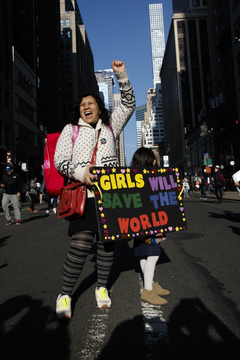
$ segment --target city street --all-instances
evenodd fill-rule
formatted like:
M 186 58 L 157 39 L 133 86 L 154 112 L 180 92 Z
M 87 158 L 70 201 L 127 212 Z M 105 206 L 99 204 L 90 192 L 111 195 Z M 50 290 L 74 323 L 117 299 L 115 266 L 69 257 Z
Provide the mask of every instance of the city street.
M 47 204 L 37 205 L 37 213 L 30 213 L 26 205 L 22 206 L 22 226 L 5 226 L 5 215 L 0 212 L 0 273 L 1 295 L 0 305 L 1 359 L 32 360 L 38 359 L 91 360 L 115 360 L 200 359 L 239 359 L 240 345 L 240 198 L 236 192 L 225 192 L 222 204 L 218 204 L 214 195 L 209 195 L 207 201 L 200 200 L 199 193 L 184 199 L 188 229 L 182 232 L 168 233 L 166 241 L 162 242 L 162 253 L 156 269 L 155 280 L 164 288 L 170 291 L 167 305 L 159 307 L 140 302 L 140 293 L 142 286 L 137 260 L 132 253 L 133 241 L 116 241 L 115 259 L 109 283 L 112 305 L 111 309 L 103 310 L 97 308 L 95 297 L 96 276 L 95 261 L 96 244 L 94 244 L 73 294 L 73 316 L 71 320 L 58 320 L 55 315 L 55 301 L 61 290 L 62 278 L 62 266 L 71 240 L 67 235 L 68 223 L 51 212 L 49 216 L 45 215 Z

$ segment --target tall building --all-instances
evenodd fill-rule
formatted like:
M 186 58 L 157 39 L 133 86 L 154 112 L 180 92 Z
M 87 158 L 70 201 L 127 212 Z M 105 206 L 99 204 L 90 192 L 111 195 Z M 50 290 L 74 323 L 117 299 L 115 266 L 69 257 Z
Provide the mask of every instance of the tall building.
M 49 132 L 59 131 L 62 118 L 61 108 L 60 75 L 60 20 L 59 1 L 53 1 L 43 0 L 39 1 L 33 0 L 12 0 L 13 28 L 13 44 L 18 53 L 32 70 L 36 73 L 37 83 L 37 121 L 39 128 L 41 124 L 48 128 Z
M 7 161 L 7 151 L 13 152 L 14 143 L 14 139 L 11 135 L 13 128 L 13 114 L 11 110 L 13 106 L 12 85 L 12 16 L 12 12 L 11 1 L 0 1 L 0 70 L 0 165 L 5 166 Z
M 162 4 L 160 3 L 158 4 L 149 4 L 149 13 L 150 25 L 151 43 L 152 57 L 153 71 L 153 75 L 154 89 L 155 87 L 155 83 L 160 81 L 160 71 L 162 64 L 164 55 L 165 47 L 164 31 L 163 12 Z
M 115 85 L 114 80 L 114 74 L 112 69 L 107 69 L 105 70 L 99 70 L 95 71 L 95 77 L 96 77 L 99 88 L 99 90 L 103 93 L 105 106 L 109 111 L 111 113 L 112 113 L 114 109 L 113 92 L 113 86 Z
M 240 119 L 240 15 L 239 17 L 240 11 L 240 1 L 236 0 L 229 3 L 230 8 L 231 28 L 231 32 L 232 36 L 231 39 L 232 41 L 233 55 L 234 73 L 235 85 L 237 92 L 236 91 L 237 103 L 237 118 Z
M 37 121 L 37 81 L 35 72 L 33 71 L 13 47 L 12 50 L 13 76 L 13 118 L 14 130 L 13 134 L 14 138 L 14 156 L 12 160 L 13 164 L 26 164 L 28 169 L 37 169 L 41 170 L 42 160 L 45 142 L 43 136 L 39 136 L 39 127 Z
M 150 4 L 149 8 L 150 30 L 151 38 L 152 62 L 153 66 L 153 88 L 148 90 L 147 94 L 146 111 L 144 115 L 144 123 L 142 127 L 142 145 L 153 149 L 158 160 L 158 164 L 160 164 L 160 158 L 163 154 L 164 132 L 163 112 L 162 103 L 162 93 L 160 75 L 165 49 L 164 29 L 163 18 L 163 12 L 162 3 L 157 4 Z
M 159 157 L 160 155 L 160 147 L 163 148 L 164 136 L 163 110 L 162 105 L 162 96 L 161 83 L 157 83 L 155 89 L 149 89 L 147 93 L 146 111 L 144 114 L 144 122 L 142 126 L 142 145 L 146 147 L 159 146 Z
M 142 127 L 144 123 L 144 112 L 145 114 L 147 107 L 146 109 L 146 105 L 147 104 L 136 107 L 136 121 L 137 139 L 137 147 L 140 148 L 142 143 Z
M 173 13 L 182 13 L 187 12 L 193 10 L 199 9 L 202 7 L 208 6 L 207 5 L 207 0 L 172 0 Z
M 240 12 L 239 2 L 226 1 L 198 0 L 181 1 L 173 0 L 173 11 L 174 11 L 161 72 L 165 134 L 165 146 L 168 153 L 171 167 L 179 166 L 182 176 L 186 174 L 190 177 L 202 175 L 208 162 L 220 165 L 229 183 L 233 172 L 240 168 L 240 159 L 238 147 L 240 132 L 238 107 L 237 103 L 239 98 L 238 77 L 236 70 L 237 66 L 237 55 L 240 49 L 236 36 L 240 38 L 237 31 Z M 206 161 L 205 154 L 212 160 Z
M 103 101 L 105 106 L 108 110 L 110 114 L 120 105 L 120 93 L 114 94 L 113 91 L 113 87 L 115 84 L 114 77 L 114 73 L 112 69 L 108 69 L 104 70 L 99 70 L 95 71 L 95 75 L 98 83 L 100 97 L 101 97 Z M 125 161 L 124 140 L 124 136 L 123 131 L 118 137 L 116 140 L 116 146 L 118 157 L 118 159 L 120 166 L 125 166 Z
M 63 123 L 67 123 L 69 117 L 81 92 L 85 90 L 92 90 L 98 93 L 98 88 L 96 79 L 94 75 L 94 63 L 92 51 L 90 45 L 86 31 L 77 2 L 76 0 L 60 0 L 60 15 L 61 37 L 61 57 L 62 99 Z
M 172 5 L 175 10 L 169 32 L 165 55 L 162 67 L 161 74 L 163 94 L 163 103 L 165 134 L 165 143 L 168 147 L 170 166 L 176 166 L 180 168 L 183 175 L 187 170 L 187 162 L 191 161 L 187 157 L 187 145 L 185 139 L 193 130 L 201 119 L 202 112 L 209 108 L 209 92 L 211 88 L 210 79 L 211 79 L 209 49 L 209 45 L 207 17 L 208 16 L 206 7 L 200 10 L 192 11 L 191 7 L 185 12 L 177 12 L 177 9 L 185 9 L 186 1 L 178 1 L 179 8 L 174 7 L 175 0 Z M 195 156 L 203 152 L 204 146 L 198 151 L 194 144 L 195 137 L 191 136 L 193 148 L 191 148 L 193 161 L 196 162 Z M 208 142 L 209 146 L 206 152 L 210 152 L 211 140 L 211 134 L 209 133 Z M 195 171 L 201 175 L 201 169 L 196 167 Z M 202 160 L 205 156 L 202 154 Z
M 94 73 L 93 55 L 87 35 L 76 0 L 9 0 L 0 2 L 0 157 L 0 165 L 5 166 L 7 160 L 17 166 L 28 162 L 29 174 L 31 170 L 40 176 L 42 163 L 46 132 L 56 132 L 61 131 L 69 117 L 79 95 L 82 90 L 93 90 L 98 93 L 97 82 Z M 21 176 L 27 177 L 25 171 Z

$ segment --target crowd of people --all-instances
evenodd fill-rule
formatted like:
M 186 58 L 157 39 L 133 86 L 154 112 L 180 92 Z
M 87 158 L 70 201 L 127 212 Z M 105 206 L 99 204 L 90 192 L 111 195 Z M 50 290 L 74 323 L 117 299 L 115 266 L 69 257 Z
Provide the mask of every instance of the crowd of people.
M 28 208 L 30 212 L 36 213 L 38 211 L 35 207 L 36 204 L 41 204 L 44 199 L 48 206 L 46 211 L 46 215 L 49 215 L 51 209 L 56 215 L 57 211 L 57 199 L 51 197 L 47 192 L 44 180 L 44 175 L 42 178 L 42 184 L 38 182 L 37 176 L 34 174 L 31 175 L 31 180 L 24 183 L 22 178 L 15 171 L 14 166 L 10 164 L 5 167 L 4 173 L 0 181 L 0 198 L 2 209 L 4 212 L 6 220 L 6 225 L 10 225 L 15 223 L 17 225 L 21 225 L 21 205 L 24 203 L 29 204 Z M 14 222 L 12 211 L 13 210 L 15 220 Z
M 219 204 L 223 203 L 222 202 L 222 197 L 224 194 L 224 189 L 229 188 L 234 191 L 238 187 L 238 183 L 234 183 L 233 179 L 230 179 L 228 184 L 221 170 L 219 165 L 214 166 L 214 175 L 209 176 L 205 173 L 200 176 L 195 176 L 190 180 L 185 176 L 182 182 L 182 185 L 184 189 L 184 198 L 188 197 L 198 191 L 200 192 L 200 199 L 207 200 L 207 193 L 214 193 L 216 197 Z

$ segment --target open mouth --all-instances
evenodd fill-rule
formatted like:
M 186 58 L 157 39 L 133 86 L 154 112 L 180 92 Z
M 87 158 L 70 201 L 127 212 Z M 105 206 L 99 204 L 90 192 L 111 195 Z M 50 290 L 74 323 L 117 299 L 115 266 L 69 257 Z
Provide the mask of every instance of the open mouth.
M 89 112 L 84 113 L 85 117 L 87 118 L 91 117 L 92 113 L 93 112 L 87 111 Z

